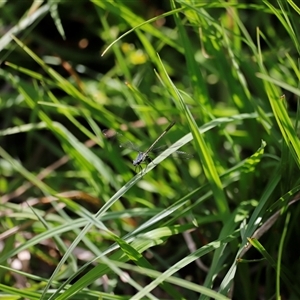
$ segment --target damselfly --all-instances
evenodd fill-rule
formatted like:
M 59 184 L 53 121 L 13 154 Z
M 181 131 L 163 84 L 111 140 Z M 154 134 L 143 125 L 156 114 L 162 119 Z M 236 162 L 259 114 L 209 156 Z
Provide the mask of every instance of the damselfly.
M 151 157 L 149 155 L 150 153 L 158 155 L 158 154 L 163 152 L 164 151 L 169 147 L 167 146 L 162 146 L 155 148 L 154 147 L 161 138 L 174 126 L 175 122 L 172 122 L 158 137 L 148 148 L 146 151 L 141 151 L 139 147 L 130 141 L 125 138 L 122 134 L 118 133 L 114 136 L 118 141 L 119 145 L 121 148 L 125 148 L 138 152 L 137 156 L 133 161 L 133 166 L 137 168 L 140 168 L 142 163 L 144 163 L 147 161 L 152 161 Z M 182 158 L 187 159 L 191 158 L 194 156 L 192 155 L 182 151 L 174 151 L 175 155 Z M 108 137 L 107 131 L 103 133 Z

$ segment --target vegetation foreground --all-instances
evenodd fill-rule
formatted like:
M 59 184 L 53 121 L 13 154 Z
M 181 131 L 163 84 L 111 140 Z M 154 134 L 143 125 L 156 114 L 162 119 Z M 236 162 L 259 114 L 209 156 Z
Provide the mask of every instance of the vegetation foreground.
M 298 138 L 299 116 L 299 7 L 291 0 L 241 2 L 172 0 L 168 1 L 110 1 L 106 0 L 75 1 L 1 2 L 1 36 L 0 161 L 0 299 L 296 299 L 300 299 L 299 217 L 299 191 L 300 143 Z M 160 140 L 151 146 L 162 133 Z

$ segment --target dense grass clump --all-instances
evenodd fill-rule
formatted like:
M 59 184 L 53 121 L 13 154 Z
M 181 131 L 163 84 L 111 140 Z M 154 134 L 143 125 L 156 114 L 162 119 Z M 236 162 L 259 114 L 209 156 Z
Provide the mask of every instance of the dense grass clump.
M 300 145 L 298 137 L 299 61 L 299 7 L 292 1 L 253 1 L 249 4 L 232 1 L 106 1 L 102 0 L 80 1 L 61 0 L 48 2 L 8 1 L 1 4 L 1 28 L 0 169 L 1 216 L 0 229 L 0 296 L 4 299 L 294 299 L 300 299 L 298 242 Z M 131 164 L 137 155 L 129 141 L 121 148 L 115 138 L 119 133 L 145 151 L 172 121 L 176 123 L 158 143 L 164 150 L 136 168 Z M 189 153 L 184 158 L 177 151 Z

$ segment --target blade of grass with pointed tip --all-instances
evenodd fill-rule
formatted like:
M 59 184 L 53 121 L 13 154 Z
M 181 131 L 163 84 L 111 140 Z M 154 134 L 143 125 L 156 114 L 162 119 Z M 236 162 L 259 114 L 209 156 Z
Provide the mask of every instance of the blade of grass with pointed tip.
M 223 216 L 225 221 L 229 212 L 226 198 L 223 191 L 221 182 L 214 163 L 213 159 L 210 154 L 208 147 L 204 139 L 200 133 L 197 125 L 191 113 L 188 108 L 185 104 L 183 99 L 180 93 L 175 86 L 168 75 L 161 60 L 160 59 L 161 66 L 165 73 L 162 79 L 164 83 L 168 89 L 174 100 L 176 104 L 185 115 L 188 121 L 199 156 L 203 165 L 204 172 L 211 186 L 217 206 L 220 212 Z

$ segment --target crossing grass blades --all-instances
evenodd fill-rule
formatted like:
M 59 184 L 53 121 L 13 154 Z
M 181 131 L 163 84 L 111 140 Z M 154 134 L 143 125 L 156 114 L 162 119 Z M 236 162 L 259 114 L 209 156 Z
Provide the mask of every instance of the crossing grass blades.
M 137 157 L 132 161 L 134 168 L 135 166 L 135 172 L 138 168 L 138 172 L 142 170 L 142 164 L 151 162 L 152 160 L 150 156 L 148 155 L 151 153 L 156 155 L 156 156 L 166 150 L 169 147 L 166 145 L 155 148 L 154 147 L 161 138 L 175 125 L 175 121 L 173 121 L 156 139 L 148 148 L 146 151 L 141 151 L 139 147 L 127 139 L 121 134 L 120 133 L 116 133 L 114 137 L 116 138 L 119 144 L 119 147 L 129 149 L 138 152 Z M 176 155 L 179 157 L 187 159 L 194 157 L 192 155 L 182 151 L 175 151 Z M 103 134 L 108 138 L 112 137 L 111 136 L 108 131 L 103 131 Z

